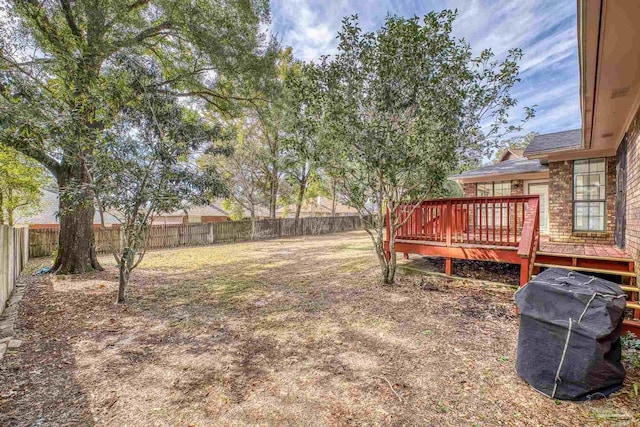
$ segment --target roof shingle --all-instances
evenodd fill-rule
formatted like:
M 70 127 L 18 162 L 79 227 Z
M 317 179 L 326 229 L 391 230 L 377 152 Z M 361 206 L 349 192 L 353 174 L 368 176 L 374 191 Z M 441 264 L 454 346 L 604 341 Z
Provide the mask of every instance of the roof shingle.
M 524 151 L 524 156 L 527 157 L 533 155 L 537 155 L 557 151 L 573 149 L 578 149 L 582 147 L 582 133 L 581 129 L 574 129 L 576 130 L 571 130 L 541 135 L 537 135 L 533 138 L 528 146 Z

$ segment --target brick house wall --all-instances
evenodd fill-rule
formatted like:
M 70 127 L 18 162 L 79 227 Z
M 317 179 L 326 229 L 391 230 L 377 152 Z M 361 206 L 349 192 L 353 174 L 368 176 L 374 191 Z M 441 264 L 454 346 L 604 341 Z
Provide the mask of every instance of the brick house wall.
M 463 193 L 464 197 L 475 197 L 477 193 L 477 190 L 476 183 L 464 183 L 463 186 Z
M 606 162 L 606 216 L 604 232 L 573 232 L 573 161 L 549 162 L 549 240 L 553 242 L 614 244 L 615 215 L 616 173 L 616 157 L 607 157 Z
M 636 273 L 640 273 L 640 110 L 638 110 L 635 117 L 630 126 L 627 133 L 627 161 L 626 204 L 626 219 L 625 250 L 635 261 Z

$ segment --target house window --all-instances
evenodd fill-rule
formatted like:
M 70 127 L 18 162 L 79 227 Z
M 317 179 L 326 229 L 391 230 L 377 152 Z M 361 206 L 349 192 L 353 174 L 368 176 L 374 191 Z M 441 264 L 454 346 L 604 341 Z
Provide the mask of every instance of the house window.
M 503 182 L 494 182 L 478 183 L 476 192 L 478 197 L 508 196 L 511 194 L 511 185 L 509 181 L 505 181 Z
M 508 220 L 507 206 L 503 204 L 501 209 L 499 204 L 495 205 L 491 203 L 487 205 L 487 209 L 481 208 L 480 206 L 476 207 L 476 223 L 481 223 L 489 227 L 505 227 Z M 511 184 L 509 181 L 495 182 L 477 183 L 477 197 L 508 196 L 511 194 Z
M 606 203 L 606 174 L 605 170 L 606 166 L 604 158 L 580 160 L 574 161 L 573 181 L 574 225 L 574 230 L 579 231 L 605 231 Z

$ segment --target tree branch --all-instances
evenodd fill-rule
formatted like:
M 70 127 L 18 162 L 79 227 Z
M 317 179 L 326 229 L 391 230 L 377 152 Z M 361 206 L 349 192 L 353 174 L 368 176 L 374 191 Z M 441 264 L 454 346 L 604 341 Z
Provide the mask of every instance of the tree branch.
M 60 0 L 60 4 L 62 9 L 64 13 L 65 19 L 72 33 L 77 39 L 82 40 L 84 39 L 83 35 L 78 26 L 76 20 L 73 15 L 71 8 L 70 0 Z
M 114 51 L 123 48 L 127 47 L 134 46 L 149 38 L 151 38 L 164 33 L 163 31 L 171 29 L 172 25 L 171 21 L 165 21 L 161 23 L 152 27 L 150 27 L 140 32 L 136 35 L 132 37 L 121 40 L 114 43 Z

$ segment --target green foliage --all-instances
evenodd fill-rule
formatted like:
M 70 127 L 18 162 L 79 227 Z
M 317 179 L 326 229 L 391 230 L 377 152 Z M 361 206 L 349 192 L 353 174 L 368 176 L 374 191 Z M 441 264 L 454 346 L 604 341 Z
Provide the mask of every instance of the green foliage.
M 296 215 L 297 219 L 301 206 L 310 198 L 308 191 L 314 180 L 318 183 L 318 170 L 322 156 L 321 147 L 319 141 L 322 112 L 321 92 L 319 84 L 319 70 L 314 64 L 307 64 L 293 63 L 285 77 L 284 94 L 283 128 L 285 137 L 283 145 L 284 153 L 284 167 L 288 180 L 294 189 L 293 202 L 297 205 Z
M 48 175 L 42 167 L 35 161 L 26 157 L 12 148 L 0 146 L 0 224 L 12 225 L 18 220 L 23 220 L 36 213 L 39 207 L 42 193 L 42 186 L 48 182 Z
M 640 368 L 640 339 L 633 334 L 629 332 L 621 337 L 621 341 L 623 349 L 623 361 L 631 366 L 636 368 Z
M 259 122 L 253 121 L 246 116 L 233 121 L 231 131 L 227 137 L 226 143 L 231 155 L 222 155 L 214 153 L 209 153 L 201 160 L 201 164 L 216 167 L 229 190 L 229 196 L 224 203 L 224 208 L 230 212 L 234 220 L 244 219 L 247 215 L 255 221 L 258 211 L 264 206 L 268 205 L 268 200 L 263 190 L 269 175 L 268 165 L 271 163 L 268 149 L 264 142 L 263 134 Z
M 113 254 L 121 269 L 121 290 L 118 301 L 122 303 L 129 274 L 143 258 L 148 232 L 155 216 L 189 206 L 209 204 L 213 198 L 226 195 L 226 188 L 216 170 L 212 168 L 199 168 L 194 165 L 192 156 L 207 147 L 212 152 L 227 153 L 224 147 L 210 147 L 211 141 L 221 139 L 221 128 L 209 124 L 200 115 L 178 103 L 174 97 L 154 91 L 146 94 L 139 103 L 127 106 L 112 127 L 107 131 L 100 147 L 88 159 L 92 181 L 92 189 L 102 213 L 108 212 L 121 222 L 121 249 Z M 135 84 L 145 84 L 159 76 L 150 73 L 140 75 Z
M 261 33 L 261 27 L 269 19 L 267 0 L 220 1 L 164 0 L 87 0 L 44 2 L 32 0 L 9 0 L 0 21 L 0 145 L 9 146 L 38 161 L 56 177 L 61 191 L 61 227 L 80 210 L 93 209 L 92 176 L 87 172 L 91 159 L 102 146 L 127 109 L 136 107 L 152 92 L 183 101 L 187 105 L 211 112 L 211 116 L 232 114 L 250 100 L 241 95 L 249 82 L 261 83 L 261 74 L 273 64 L 273 49 Z M 90 242 L 80 246 L 71 235 L 69 247 L 61 248 L 61 253 L 76 253 L 81 247 L 90 252 Z M 141 70 L 162 76 L 143 85 L 134 83 Z M 91 215 L 84 215 L 85 221 L 91 221 Z M 68 270 L 85 269 L 66 266 Z
M 496 61 L 491 50 L 485 50 L 475 57 L 469 44 L 452 36 L 451 32 L 456 13 L 447 10 L 437 13 L 433 12 L 422 18 L 387 17 L 384 26 L 375 32 L 365 33 L 360 29 L 357 17 L 346 18 L 338 35 L 338 52 L 333 58 L 325 58 L 319 68 L 317 81 L 322 104 L 321 151 L 325 170 L 338 180 L 341 192 L 361 214 L 370 216 L 369 228 L 381 265 L 385 282 L 392 282 L 395 271 L 395 251 L 391 248 L 391 261 L 386 259 L 382 243 L 385 210 L 388 206 L 392 211 L 400 204 L 446 195 L 445 183 L 449 174 L 467 160 L 481 158 L 494 148 L 499 138 L 521 128 L 508 124 L 509 111 L 517 102 L 508 92 L 518 80 L 518 61 L 522 55 L 519 49 L 510 50 L 504 61 Z M 401 225 L 400 220 L 392 214 L 391 225 L 393 231 Z M 526 121 L 533 113 L 532 109 L 525 109 Z

